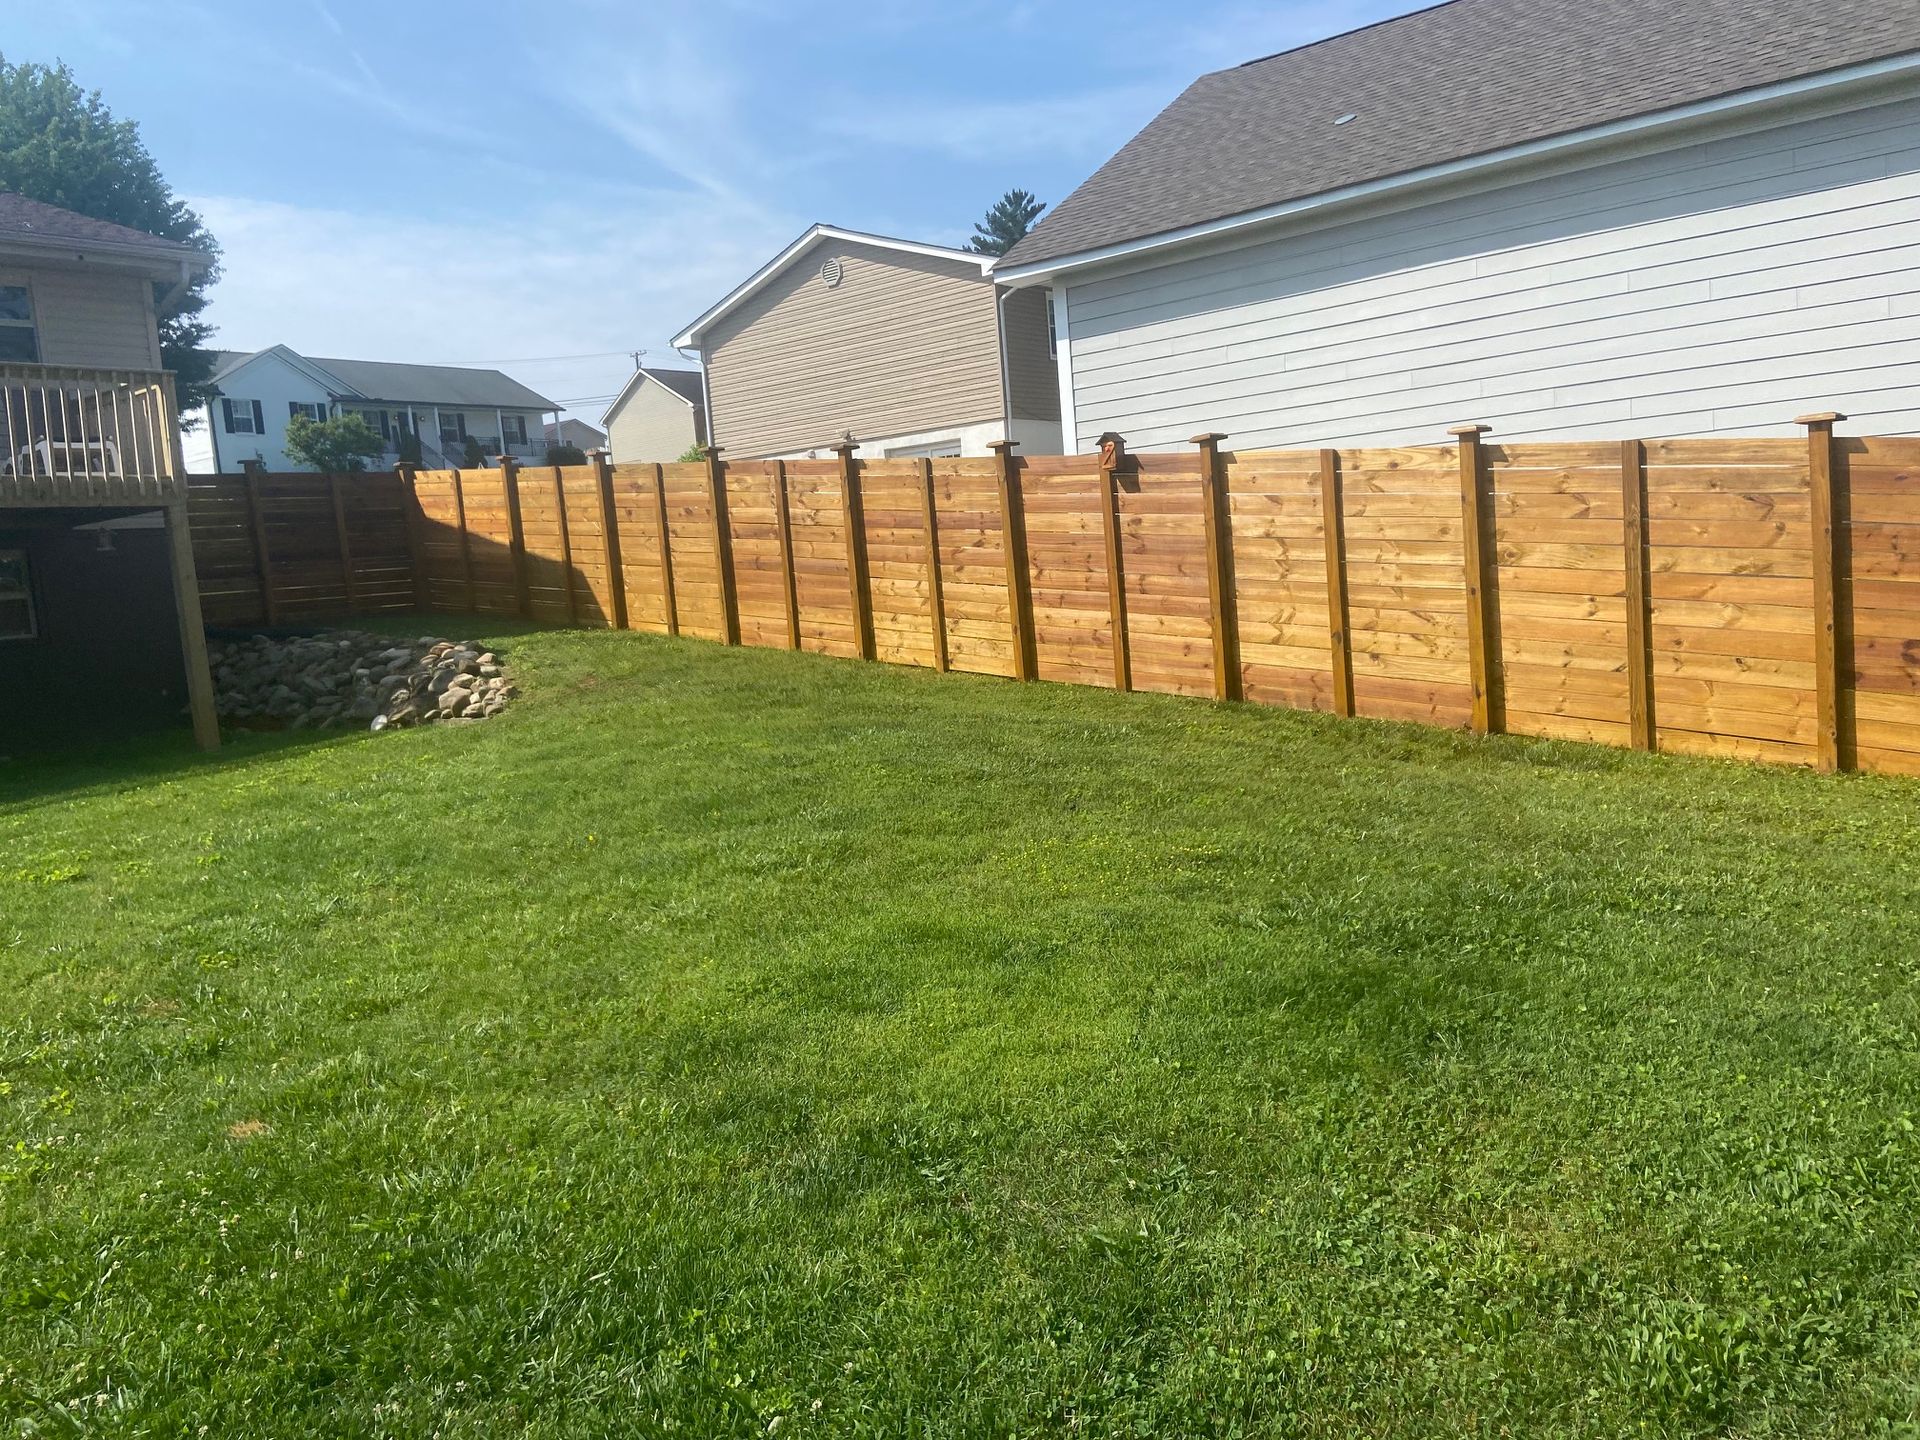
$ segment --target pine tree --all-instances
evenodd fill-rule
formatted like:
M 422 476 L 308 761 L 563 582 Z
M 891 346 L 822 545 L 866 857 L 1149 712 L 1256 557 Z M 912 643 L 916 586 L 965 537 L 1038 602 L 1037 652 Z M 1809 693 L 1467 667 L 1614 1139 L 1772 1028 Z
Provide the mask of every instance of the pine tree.
M 97 92 L 83 92 L 66 64 L 10 63 L 0 54 L 0 190 L 179 241 L 217 255 L 219 249 L 197 215 L 175 197 L 132 121 L 116 120 Z M 182 413 L 190 415 L 211 400 L 213 357 L 206 344 L 214 330 L 201 317 L 209 287 L 219 274 L 217 265 L 194 277 L 171 313 L 157 318 L 163 367 L 175 372 Z M 156 299 L 172 286 L 156 285 Z
M 979 254 L 1004 255 L 1026 234 L 1047 206 L 1032 194 L 1022 189 L 1011 189 L 990 208 L 983 223 L 976 223 L 974 236 L 968 241 L 966 248 Z

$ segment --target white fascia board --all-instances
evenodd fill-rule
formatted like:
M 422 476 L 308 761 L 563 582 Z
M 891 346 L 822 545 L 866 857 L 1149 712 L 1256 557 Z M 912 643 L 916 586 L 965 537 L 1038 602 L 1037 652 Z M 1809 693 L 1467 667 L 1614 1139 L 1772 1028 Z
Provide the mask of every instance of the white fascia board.
M 1668 127 L 1880 81 L 1920 75 L 1920 51 L 1752 89 L 1521 144 L 1304 197 L 1218 219 L 1131 240 L 993 271 L 996 281 L 1018 288 L 1050 282 L 1062 273 L 1241 230 L 1387 196 L 1440 182 L 1465 178 L 1534 159 L 1586 149 Z
M 742 283 L 674 337 L 671 342 L 676 349 L 695 348 L 703 334 L 712 324 L 760 289 L 805 249 L 820 239 L 837 239 L 907 253 L 977 264 L 983 277 L 990 276 L 994 258 L 969 251 L 904 240 L 816 223 Z

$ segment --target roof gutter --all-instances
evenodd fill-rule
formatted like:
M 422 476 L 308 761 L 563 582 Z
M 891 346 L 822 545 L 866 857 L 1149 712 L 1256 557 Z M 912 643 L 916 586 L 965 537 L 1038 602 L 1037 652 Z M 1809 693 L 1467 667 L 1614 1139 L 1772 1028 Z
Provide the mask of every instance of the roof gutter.
M 1067 272 L 1296 217 L 1306 216 L 1445 181 L 1470 177 L 1525 160 L 1572 152 L 1672 126 L 1880 81 L 1907 78 L 1920 74 L 1920 52 L 1909 53 L 1754 88 L 1417 169 L 1135 239 L 993 270 L 995 280 L 1016 287 L 1046 283 Z

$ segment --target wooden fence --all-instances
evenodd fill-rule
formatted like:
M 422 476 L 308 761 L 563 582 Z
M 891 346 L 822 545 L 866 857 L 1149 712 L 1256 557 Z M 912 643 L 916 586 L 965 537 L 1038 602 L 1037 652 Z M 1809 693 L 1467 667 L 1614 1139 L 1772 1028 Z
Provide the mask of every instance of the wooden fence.
M 955 670 L 1205 696 L 1654 749 L 1920 775 L 1920 439 L 1836 439 L 1831 416 L 1815 416 L 1804 438 L 1498 444 L 1471 426 L 1436 447 L 1231 453 L 1207 435 L 1189 453 L 1129 455 L 1116 437 L 1098 456 L 912 460 L 805 460 L 486 469 L 351 477 L 194 478 L 188 494 L 209 619 L 220 624 L 419 607 L 648 630 Z

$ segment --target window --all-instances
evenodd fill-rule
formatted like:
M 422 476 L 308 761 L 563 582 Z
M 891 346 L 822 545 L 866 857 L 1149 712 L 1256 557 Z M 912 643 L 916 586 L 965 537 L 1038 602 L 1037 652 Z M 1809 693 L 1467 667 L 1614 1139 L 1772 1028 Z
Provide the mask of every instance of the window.
M 1046 296 L 1046 309 L 1048 333 L 1048 349 L 1050 357 L 1058 359 L 1058 344 L 1055 305 L 1052 293 L 1048 292 Z
M 18 549 L 0 551 L 0 641 L 35 638 L 37 632 L 30 585 L 26 552 Z
M 221 404 L 224 426 L 227 433 L 261 435 L 265 434 L 263 409 L 260 401 L 222 397 Z
M 39 358 L 30 291 L 23 285 L 0 285 L 0 361 L 36 363 Z
M 444 444 L 453 444 L 462 442 L 468 437 L 465 416 L 460 412 L 441 412 L 439 419 L 439 439 Z
M 328 406 L 326 402 L 307 403 L 292 400 L 289 404 L 289 418 L 303 415 L 316 422 L 325 422 L 328 418 Z
M 383 410 L 358 410 L 353 412 L 384 440 L 392 440 L 390 412 Z
M 505 415 L 502 419 L 503 440 L 510 443 L 523 445 L 527 443 L 527 431 L 525 417 L 521 415 Z

